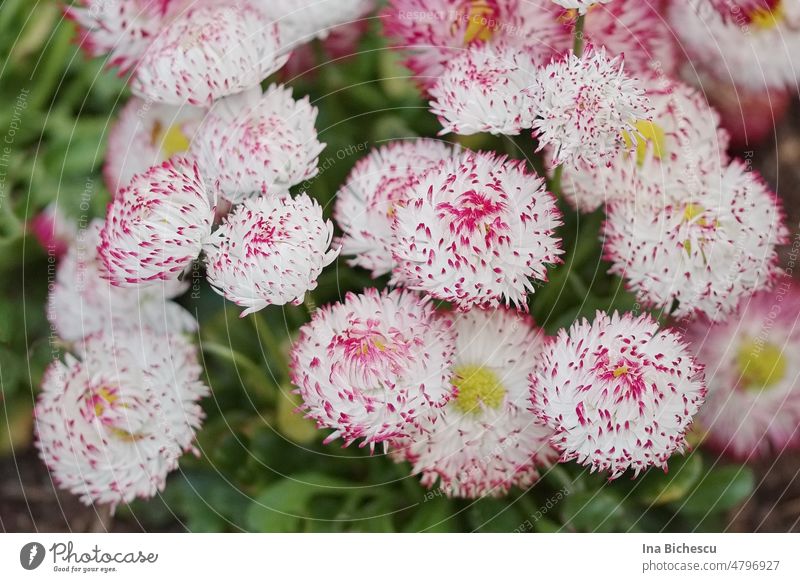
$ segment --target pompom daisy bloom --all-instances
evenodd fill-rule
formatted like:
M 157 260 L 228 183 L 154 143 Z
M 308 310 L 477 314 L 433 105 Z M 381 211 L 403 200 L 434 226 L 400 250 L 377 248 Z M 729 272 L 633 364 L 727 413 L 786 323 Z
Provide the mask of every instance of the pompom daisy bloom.
M 348 263 L 371 271 L 374 278 L 390 273 L 393 263 L 392 254 L 393 238 L 392 225 L 397 207 L 405 204 L 408 191 L 419 177 L 442 161 L 454 157 L 457 151 L 452 145 L 436 140 L 423 138 L 414 140 L 395 141 L 376 149 L 357 163 L 337 195 L 334 216 L 343 233 L 341 238 L 342 254 L 354 257 Z
M 90 55 L 94 57 L 108 55 L 108 64 L 112 67 L 117 67 L 124 73 L 135 66 L 163 25 L 169 21 L 186 3 L 182 0 L 125 0 L 119 1 L 97 0 L 79 0 L 78 2 L 65 8 L 65 15 L 76 22 L 81 28 L 80 46 Z
M 105 330 L 118 333 L 145 328 L 164 334 L 170 334 L 194 331 L 197 324 L 193 316 L 178 304 L 170 300 L 184 293 L 189 283 L 173 280 L 137 288 L 125 288 L 114 286 L 108 281 L 107 273 L 98 253 L 102 221 L 96 220 L 77 234 L 57 268 L 55 281 L 50 291 L 47 313 L 49 319 L 59 337 L 66 342 L 77 342 Z
M 326 442 L 342 437 L 346 445 L 362 438 L 361 447 L 406 437 L 423 419 L 441 414 L 441 408 L 452 395 L 449 372 L 455 345 L 449 322 L 438 316 L 430 302 L 410 292 L 398 290 L 382 293 L 374 289 L 368 289 L 359 295 L 348 293 L 344 301 L 314 311 L 311 322 L 301 328 L 299 337 L 292 349 L 291 360 L 292 380 L 303 400 L 302 410 L 322 428 L 334 429 Z
M 144 173 L 135 176 L 127 187 L 122 189 L 109 206 L 99 248 L 99 253 L 112 283 L 121 286 L 133 286 L 152 281 L 173 279 L 183 272 L 200 253 L 202 244 L 210 237 L 214 212 L 196 163 L 191 158 L 176 156 L 159 166 L 154 166 Z
M 717 450 L 742 461 L 775 455 L 800 444 L 800 361 L 797 357 L 800 346 L 800 289 L 794 284 L 787 282 L 772 292 L 758 293 L 743 300 L 735 317 L 711 326 L 704 319 L 697 320 L 689 325 L 687 335 L 697 353 L 696 358 L 705 364 L 708 383 L 708 397 L 697 418 L 697 426 L 705 435 L 705 442 Z
M 293 48 L 297 45 L 310 42 L 316 38 L 321 39 L 327 38 L 331 30 L 337 26 L 351 23 L 369 14 L 375 7 L 375 0 L 268 0 L 259 6 L 263 13 L 280 26 L 282 44 L 287 48 Z
M 312 106 L 307 97 L 297 101 L 292 98 L 292 89 L 272 84 L 263 94 L 258 87 L 216 102 L 201 126 L 190 150 L 198 157 L 205 178 L 215 185 L 223 197 L 233 203 L 238 203 L 250 196 L 271 193 L 280 193 L 316 175 L 319 155 L 325 146 L 318 141 L 315 125 L 317 108 Z
M 797 72 L 800 65 L 796 57 L 800 52 L 800 3 L 796 0 L 783 0 L 776 2 L 760 2 L 758 7 L 749 11 L 741 10 L 727 19 L 711 7 L 709 0 L 696 0 L 692 2 L 670 2 L 668 16 L 673 28 L 695 67 L 709 71 L 718 78 L 750 90 L 763 91 L 769 88 L 797 90 Z
M 542 179 L 526 171 L 524 163 L 485 153 L 467 152 L 440 165 L 423 176 L 409 191 L 407 203 L 396 208 L 394 227 L 395 234 L 393 283 L 430 294 L 436 298 L 452 302 L 462 309 L 478 306 L 492 308 L 504 303 L 527 310 L 527 294 L 534 291 L 532 280 L 546 281 L 547 265 L 560 262 L 560 240 L 554 236 L 554 229 L 562 223 L 554 198 L 546 189 Z
M 339 251 L 329 249 L 333 234 L 333 224 L 323 219 L 321 206 L 305 194 L 294 197 L 260 197 L 248 200 L 236 207 L 204 246 L 208 279 L 214 289 L 239 306 L 246 307 L 242 317 L 271 305 L 301 304 L 306 292 L 315 288 L 321 270 L 335 259 Z
M 589 9 L 600 4 L 606 4 L 612 0 L 551 0 L 556 4 L 564 8 L 577 11 L 580 14 L 586 14 Z
M 443 127 L 442 134 L 450 132 L 463 135 L 485 132 L 494 134 L 517 135 L 524 129 L 532 126 L 532 105 L 525 92 L 537 68 L 526 52 L 500 44 L 478 46 L 459 55 L 448 65 L 442 76 L 430 90 L 432 112 L 439 117 Z
M 527 94 L 536 105 L 536 118 L 533 123 L 534 133 L 540 143 L 539 150 L 549 146 L 553 151 L 554 163 L 576 165 L 582 162 L 592 166 L 601 164 L 624 148 L 623 132 L 634 132 L 637 120 L 650 120 L 651 107 L 638 82 L 625 74 L 621 57 L 608 58 L 604 49 L 597 51 L 589 51 L 581 57 L 571 54 L 563 60 L 555 60 L 537 73 Z
M 146 99 L 174 105 L 210 105 L 214 100 L 255 86 L 282 66 L 288 57 L 288 53 L 282 55 L 277 24 L 272 24 L 249 2 L 238 2 L 233 5 L 216 5 L 200 4 L 184 12 L 162 29 L 145 53 L 137 67 L 132 89 L 134 93 Z
M 724 20 L 742 23 L 747 23 L 766 24 L 771 14 L 783 9 L 782 4 L 785 0 L 707 0 L 707 5 L 715 9 Z M 704 3 L 696 1 L 702 11 L 705 7 Z
M 561 462 L 574 460 L 597 471 L 608 471 L 612 480 L 632 468 L 636 475 L 650 466 L 665 467 L 670 456 L 684 450 L 686 433 L 706 394 L 702 367 L 693 359 L 679 335 L 670 330 L 659 330 L 658 325 L 650 316 L 610 315 L 598 312 L 593 324 L 585 320 L 574 323 L 568 331 L 563 329 L 545 352 L 540 369 L 531 375 L 531 400 L 535 414 L 556 432 L 551 444 L 562 453 Z
M 528 411 L 528 377 L 535 369 L 546 342 L 543 332 L 535 327 L 530 317 L 503 309 L 490 312 L 479 310 L 451 315 L 456 341 L 456 351 L 451 372 L 451 382 L 456 388 L 456 396 L 445 406 L 443 416 L 435 422 L 427 422 L 404 443 L 397 443 L 395 454 L 397 460 L 409 460 L 413 466 L 413 474 L 422 474 L 422 484 L 429 487 L 439 486 L 446 495 L 473 498 L 504 495 L 513 486 L 527 488 L 538 480 L 538 470 L 556 460 L 557 455 L 548 442 L 553 433 Z
M 205 109 L 187 105 L 176 107 L 149 102 L 133 96 L 123 108 L 109 135 L 106 159 L 103 171 L 107 187 L 114 194 L 129 183 L 135 174 L 143 173 L 152 166 L 160 164 L 175 155 L 187 152 L 196 131 L 206 113 Z
M 77 226 L 64 216 L 64 212 L 60 211 L 56 203 L 52 202 L 29 221 L 28 227 L 45 252 L 57 258 L 64 256 L 75 239 L 78 233 Z
M 674 38 L 674 32 L 664 22 L 662 2 L 650 2 L 639 0 L 614 0 L 603 4 L 595 3 L 586 14 L 582 35 L 586 46 L 604 47 L 609 55 L 624 57 L 626 71 L 630 74 L 655 74 L 659 76 L 677 76 L 677 69 L 681 62 Z M 572 49 L 577 19 L 577 10 L 571 10 L 559 16 L 559 20 L 564 23 L 566 33 L 561 45 L 565 54 Z
M 651 190 L 635 199 L 611 204 L 608 209 L 605 231 L 605 255 L 612 263 L 611 273 L 626 278 L 629 287 L 643 304 L 683 317 L 703 313 L 713 320 L 723 319 L 735 309 L 740 299 L 768 286 L 778 271 L 776 247 L 786 242 L 787 234 L 779 201 L 758 175 L 736 160 L 726 168 L 721 176 L 707 176 L 701 184 L 691 185 L 675 180 L 650 184 Z
M 607 164 L 593 167 L 584 162 L 574 166 L 564 166 L 562 188 L 566 199 L 582 212 L 592 212 L 606 203 L 647 195 L 637 182 L 642 178 L 658 182 L 668 180 L 675 176 L 699 182 L 701 175 L 718 176 L 729 160 L 726 151 L 729 142 L 727 132 L 720 128 L 720 117 L 708 104 L 700 92 L 678 81 L 648 79 L 646 83 L 647 96 L 653 108 L 651 120 L 638 120 L 632 130 L 622 133 L 625 149 L 609 159 Z
M 428 89 L 441 76 L 449 62 L 468 48 L 504 42 L 511 46 L 527 51 L 535 62 L 543 63 L 553 56 L 567 34 L 558 18 L 561 9 L 548 0 L 391 0 L 382 14 L 384 31 L 397 48 L 409 51 L 405 64 L 415 75 L 418 82 Z
M 167 474 L 177 467 L 179 457 L 185 452 L 193 450 L 192 442 L 204 416 L 198 402 L 209 391 L 200 381 L 201 370 L 194 348 L 179 336 L 162 336 L 143 331 L 133 336 L 102 334 L 86 340 L 84 356 L 79 360 L 68 354 L 63 362 L 55 361 L 47 370 L 35 411 L 36 445 L 56 484 L 60 487 L 80 496 L 81 502 L 115 505 L 129 502 L 138 497 L 148 498 L 163 490 Z

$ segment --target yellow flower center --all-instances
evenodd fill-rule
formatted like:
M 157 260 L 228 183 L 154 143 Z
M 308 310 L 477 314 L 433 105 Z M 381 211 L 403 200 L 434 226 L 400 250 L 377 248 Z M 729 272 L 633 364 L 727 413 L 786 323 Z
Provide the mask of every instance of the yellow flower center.
M 768 30 L 776 27 L 785 21 L 785 10 L 782 1 L 778 1 L 773 8 L 761 7 L 755 9 L 751 14 L 751 23 L 757 28 L 764 30 Z
M 469 3 L 469 9 L 467 15 L 467 27 L 464 34 L 464 44 L 468 45 L 474 42 L 484 42 L 490 40 L 494 34 L 492 29 L 494 10 L 485 0 L 471 0 Z
M 618 378 L 622 376 L 627 374 L 629 371 L 629 367 L 625 365 L 616 368 L 613 372 L 613 377 Z
M 94 399 L 94 412 L 97 417 L 101 417 L 107 406 L 113 405 L 118 400 L 118 396 L 110 391 L 110 389 L 106 387 L 102 387 L 95 392 L 96 396 Z
M 652 150 L 653 156 L 660 161 L 666 154 L 666 135 L 664 130 L 660 125 L 648 120 L 638 120 L 634 125 L 636 131 L 632 136 L 631 132 L 623 131 L 622 136 L 627 149 L 633 150 L 635 145 L 637 160 L 637 164 L 641 167 L 645 161 L 649 147 L 652 143 Z
M 190 141 L 178 124 L 172 124 L 165 130 L 160 122 L 156 120 L 151 131 L 151 145 L 160 147 L 163 155 L 166 160 L 176 154 L 186 152 L 190 146 Z
M 752 340 L 743 343 L 739 348 L 737 355 L 737 362 L 741 378 L 741 385 L 747 390 L 759 391 L 765 388 L 769 388 L 783 379 L 786 373 L 787 361 L 780 347 L 772 343 L 760 343 Z
M 463 413 L 480 414 L 482 407 L 497 408 L 502 404 L 506 391 L 495 372 L 482 366 L 466 365 L 455 368 L 451 383 L 459 390 L 453 403 L 456 408 Z

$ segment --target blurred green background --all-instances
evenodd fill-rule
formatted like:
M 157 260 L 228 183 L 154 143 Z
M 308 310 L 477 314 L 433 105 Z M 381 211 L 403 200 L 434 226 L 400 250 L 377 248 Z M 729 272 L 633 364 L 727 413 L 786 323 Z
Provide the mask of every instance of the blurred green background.
M 513 491 L 506 499 L 452 500 L 422 488 L 404 465 L 395 465 L 382 454 L 320 443 L 325 434 L 291 411 L 297 403 L 289 393 L 286 363 L 291 336 L 309 318 L 305 307 L 269 308 L 247 319 L 203 285 L 198 297 L 185 296 L 181 302 L 198 316 L 208 382 L 214 394 L 204 402 L 208 417 L 197 443 L 202 455 L 185 457 L 162 497 L 120 508 L 111 522 L 66 494 L 55 491 L 32 446 L 32 406 L 44 368 L 61 349 L 45 318 L 46 293 L 54 275 L 54 261 L 25 230 L 28 220 L 52 202 L 75 224 L 102 214 L 109 197 L 101 177 L 106 138 L 116 112 L 128 97 L 124 79 L 104 69 L 101 59 L 88 60 L 75 44 L 75 32 L 53 1 L 3 0 L 0 6 L 0 136 L 5 134 L 8 160 L 0 168 L 0 387 L 0 524 L 5 531 L 111 529 L 117 530 L 216 531 L 714 531 L 726 529 L 759 480 L 753 469 L 726 463 L 702 451 L 673 459 L 668 475 L 656 470 L 634 481 L 626 478 L 611 483 L 572 464 L 553 467 L 531 491 Z M 310 192 L 330 210 L 330 203 L 353 164 L 369 149 L 390 139 L 417 135 L 436 136 L 439 126 L 393 53 L 385 50 L 376 18 L 355 57 L 327 62 L 290 82 L 297 96 L 308 95 L 319 109 L 318 130 L 327 147 L 320 158 L 321 174 L 308 183 Z M 633 309 L 634 301 L 606 271 L 597 240 L 602 215 L 579 216 L 565 207 L 567 264 L 551 273 L 551 282 L 536 294 L 531 311 L 550 332 L 598 309 Z M 348 290 L 383 284 L 339 261 L 324 273 L 312 300 L 318 305 L 337 300 Z M 499 150 L 519 158 L 531 151 L 529 142 L 481 136 L 464 141 L 465 146 Z

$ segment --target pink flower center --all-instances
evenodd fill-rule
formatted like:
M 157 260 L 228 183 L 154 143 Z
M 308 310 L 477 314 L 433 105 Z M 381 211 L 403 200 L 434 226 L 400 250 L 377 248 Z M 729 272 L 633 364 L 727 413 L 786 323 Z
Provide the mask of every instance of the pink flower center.
M 502 221 L 500 214 L 505 210 L 505 205 L 501 202 L 494 200 L 485 194 L 471 190 L 460 195 L 455 204 L 447 202 L 440 203 L 436 208 L 441 219 L 450 220 L 450 229 L 453 234 L 469 236 L 479 232 L 483 233 L 488 238 L 492 238 L 497 232 L 508 230 L 508 225 Z

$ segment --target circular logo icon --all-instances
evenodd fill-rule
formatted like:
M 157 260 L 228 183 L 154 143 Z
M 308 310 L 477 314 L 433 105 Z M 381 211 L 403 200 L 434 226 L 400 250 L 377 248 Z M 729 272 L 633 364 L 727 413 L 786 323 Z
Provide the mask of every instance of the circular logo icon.
M 37 542 L 30 542 L 23 546 L 20 552 L 20 562 L 23 568 L 27 570 L 33 570 L 40 566 L 45 557 L 45 549 L 43 545 Z

